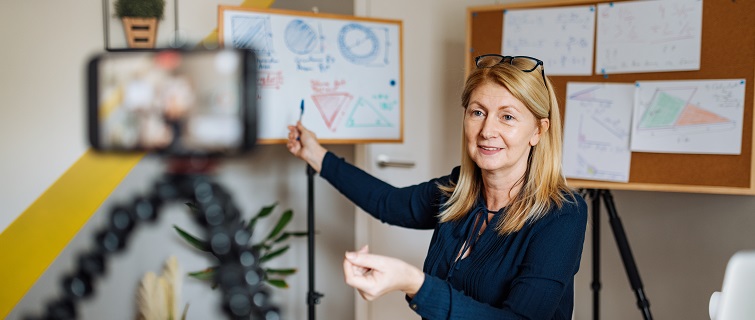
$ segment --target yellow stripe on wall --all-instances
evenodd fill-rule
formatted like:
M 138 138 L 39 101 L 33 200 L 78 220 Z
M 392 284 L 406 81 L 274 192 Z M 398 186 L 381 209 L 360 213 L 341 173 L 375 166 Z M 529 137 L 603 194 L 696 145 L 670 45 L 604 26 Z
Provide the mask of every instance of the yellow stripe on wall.
M 99 154 L 90 149 L 54 183 L 22 214 L 0 234 L 0 257 L 4 258 L 0 266 L 0 274 L 3 284 L 0 294 L 0 318 L 5 318 L 10 312 L 92 215 L 137 163 L 142 159 L 143 155 L 116 156 Z M 50 289 L 51 294 L 58 292 Z
M 88 150 L 24 212 L 0 234 L 0 256 L 3 260 L 0 264 L 0 276 L 2 283 L 0 290 L 0 319 L 4 319 L 94 213 L 139 161 L 143 158 L 143 154 L 126 156 L 104 155 Z M 240 6 L 260 8 L 269 8 L 276 0 L 245 0 Z M 217 29 L 206 37 L 204 41 L 217 40 Z M 58 291 L 50 290 L 51 294 Z

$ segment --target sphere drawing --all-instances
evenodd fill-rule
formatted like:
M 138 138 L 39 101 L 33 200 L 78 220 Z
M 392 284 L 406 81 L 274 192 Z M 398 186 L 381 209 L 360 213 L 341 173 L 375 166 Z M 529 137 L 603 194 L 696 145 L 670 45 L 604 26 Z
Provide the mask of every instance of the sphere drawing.
M 318 33 L 308 24 L 302 20 L 298 19 L 290 22 L 285 29 L 285 42 L 289 50 L 297 54 L 308 54 L 316 49 L 318 42 Z

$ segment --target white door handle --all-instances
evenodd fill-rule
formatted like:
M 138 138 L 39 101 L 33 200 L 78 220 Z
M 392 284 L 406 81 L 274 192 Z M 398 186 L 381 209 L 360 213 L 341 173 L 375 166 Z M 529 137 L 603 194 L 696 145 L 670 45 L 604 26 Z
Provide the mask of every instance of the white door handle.
M 411 168 L 415 166 L 415 163 L 411 161 L 404 161 L 392 160 L 386 155 L 382 154 L 377 156 L 377 165 L 382 168 L 388 167 Z

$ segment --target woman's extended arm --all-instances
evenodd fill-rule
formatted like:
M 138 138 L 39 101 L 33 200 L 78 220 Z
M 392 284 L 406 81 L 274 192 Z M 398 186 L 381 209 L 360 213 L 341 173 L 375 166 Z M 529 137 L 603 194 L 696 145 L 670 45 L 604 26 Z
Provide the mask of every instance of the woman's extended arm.
M 314 134 L 298 123 L 296 127 L 290 126 L 287 146 L 290 152 L 310 164 L 324 178 L 355 204 L 383 222 L 404 227 L 422 229 L 431 229 L 437 224 L 438 196 L 437 179 L 416 185 L 403 188 L 397 188 L 377 178 L 350 164 L 330 153 L 318 143 Z

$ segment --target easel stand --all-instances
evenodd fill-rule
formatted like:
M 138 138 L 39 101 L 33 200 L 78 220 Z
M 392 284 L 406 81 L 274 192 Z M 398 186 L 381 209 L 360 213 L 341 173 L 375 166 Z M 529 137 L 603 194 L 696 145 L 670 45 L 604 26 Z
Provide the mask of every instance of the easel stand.
M 77 319 L 77 305 L 79 301 L 91 297 L 94 293 L 94 282 L 107 271 L 107 260 L 110 256 L 122 252 L 133 230 L 140 225 L 155 221 L 163 205 L 169 202 L 190 200 L 197 208 L 196 222 L 204 227 L 209 250 L 217 257 L 220 263 L 214 278 L 222 293 L 222 307 L 229 319 L 280 319 L 280 312 L 270 301 L 270 293 L 262 284 L 263 272 L 259 265 L 259 252 L 247 245 L 251 235 L 240 219 L 240 213 L 234 204 L 231 194 L 204 174 L 166 174 L 155 183 L 152 191 L 145 196 L 135 197 L 131 203 L 115 205 L 110 211 L 107 225 L 95 232 L 94 247 L 79 255 L 76 269 L 63 277 L 61 283 L 62 295 L 48 302 L 43 316 L 25 316 L 24 320 L 62 320 Z
M 593 319 L 597 320 L 601 317 L 599 311 L 600 301 L 599 292 L 601 288 L 600 275 L 600 203 L 602 198 L 608 211 L 609 221 L 629 280 L 637 299 L 637 304 L 641 311 L 645 320 L 653 320 L 649 307 L 649 302 L 645 294 L 640 276 L 636 265 L 621 221 L 617 213 L 610 190 L 602 189 L 587 189 L 586 194 L 592 201 L 591 205 L 592 213 L 592 235 L 593 281 L 591 287 L 593 291 Z
M 314 258 L 315 244 L 314 197 L 314 177 L 316 172 L 313 167 L 307 165 L 306 173 L 307 177 L 308 194 L 307 198 L 308 214 L 307 218 L 308 252 L 308 276 L 309 281 L 307 298 L 308 310 L 308 320 L 315 320 L 315 305 L 320 303 L 320 299 L 325 295 L 315 291 L 315 262 Z

